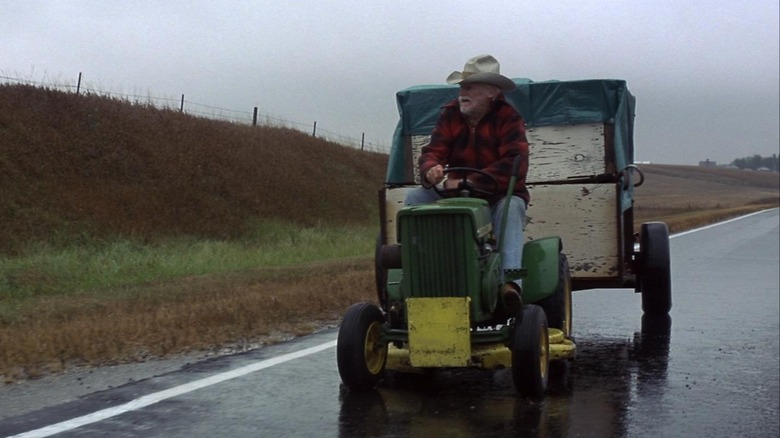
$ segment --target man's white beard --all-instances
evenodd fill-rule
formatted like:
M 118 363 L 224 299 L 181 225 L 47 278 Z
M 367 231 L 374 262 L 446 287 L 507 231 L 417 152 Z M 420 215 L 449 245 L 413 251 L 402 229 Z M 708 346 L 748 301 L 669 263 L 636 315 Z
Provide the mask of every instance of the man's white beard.
M 458 98 L 459 106 L 461 113 L 467 116 L 472 117 L 480 117 L 487 112 L 487 105 L 481 105 L 476 101 L 472 99 L 465 100 L 465 102 L 462 98 Z

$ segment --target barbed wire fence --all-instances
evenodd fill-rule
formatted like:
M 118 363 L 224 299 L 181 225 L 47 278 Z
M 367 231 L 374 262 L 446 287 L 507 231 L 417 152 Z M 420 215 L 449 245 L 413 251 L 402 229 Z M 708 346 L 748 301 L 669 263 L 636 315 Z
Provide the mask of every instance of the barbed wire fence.
M 357 139 L 318 127 L 316 121 L 310 124 L 303 123 L 258 113 L 258 108 L 254 107 L 252 111 L 245 111 L 220 107 L 187 100 L 183 93 L 180 98 L 160 97 L 151 95 L 127 94 L 85 87 L 81 83 L 83 74 L 79 73 L 78 82 L 74 85 L 65 83 L 36 81 L 0 75 L 0 84 L 22 84 L 51 89 L 78 94 L 85 93 L 111 98 L 118 98 L 133 104 L 153 106 L 160 109 L 177 110 L 183 113 L 195 116 L 255 126 L 277 127 L 294 129 L 324 140 L 330 141 L 341 145 L 371 152 L 388 153 L 390 148 L 387 144 L 376 142 L 366 141 L 364 133 Z

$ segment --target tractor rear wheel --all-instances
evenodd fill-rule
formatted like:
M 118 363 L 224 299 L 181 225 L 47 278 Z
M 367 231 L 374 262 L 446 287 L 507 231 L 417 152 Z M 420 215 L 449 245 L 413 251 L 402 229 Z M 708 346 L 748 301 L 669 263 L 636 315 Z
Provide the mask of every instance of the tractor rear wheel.
M 516 321 L 512 343 L 512 375 L 515 387 L 520 394 L 534 398 L 542 398 L 546 390 L 549 378 L 549 343 L 547 319 L 542 308 L 536 305 L 525 305 L 522 310 L 520 317 Z
M 554 294 L 536 303 L 543 309 L 547 317 L 549 327 L 558 329 L 562 331 L 566 339 L 570 339 L 572 332 L 572 290 L 571 275 L 567 258 L 565 254 L 559 253 L 558 274 L 558 283 Z
M 383 375 L 387 357 L 388 345 L 381 342 L 382 327 L 385 322 L 385 318 L 378 307 L 369 303 L 357 303 L 350 307 L 346 313 L 339 330 L 337 345 L 337 365 L 343 383 L 352 390 L 362 391 L 374 388 Z

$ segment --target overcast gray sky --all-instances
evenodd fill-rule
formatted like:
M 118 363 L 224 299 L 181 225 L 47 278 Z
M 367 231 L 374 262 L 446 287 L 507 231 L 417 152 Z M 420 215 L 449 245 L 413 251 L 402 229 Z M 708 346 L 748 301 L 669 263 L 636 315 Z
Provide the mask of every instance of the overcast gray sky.
M 536 81 L 608 78 L 624 79 L 637 99 L 636 160 L 673 164 L 695 164 L 707 158 L 723 164 L 744 156 L 777 154 L 780 142 L 780 49 L 779 0 L 695 0 L 617 1 L 565 0 L 451 1 L 399 0 L 395 1 L 337 0 L 330 1 L 104 0 L 5 0 L 0 15 L 0 76 L 75 85 L 80 71 L 84 74 L 82 86 L 119 93 L 179 98 L 183 93 L 188 101 L 249 112 L 256 106 L 265 115 L 307 124 L 316 121 L 320 128 L 357 139 L 364 132 L 368 141 L 389 144 L 397 119 L 395 92 L 413 85 L 442 83 L 450 72 L 461 69 L 468 58 L 484 52 L 495 55 L 505 76 L 529 78 Z

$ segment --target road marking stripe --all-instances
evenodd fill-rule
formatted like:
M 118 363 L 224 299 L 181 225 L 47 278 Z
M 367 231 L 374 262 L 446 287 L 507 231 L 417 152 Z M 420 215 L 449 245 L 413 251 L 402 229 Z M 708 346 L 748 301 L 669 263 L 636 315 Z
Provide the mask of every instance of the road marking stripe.
M 677 237 L 703 230 L 726 224 L 743 219 L 756 215 L 768 212 L 777 209 L 775 208 L 768 209 L 759 211 L 720 222 L 715 223 L 698 228 L 685 231 L 671 235 L 670 238 Z
M 181 395 L 258 371 L 293 360 L 297 359 L 332 348 L 336 345 L 336 339 L 325 343 L 301 350 L 258 362 L 239 368 L 158 392 L 146 395 L 121 405 L 99 411 L 38 429 L 19 434 L 8 438 L 33 438 L 46 437 L 72 430 L 85 425 L 97 422 L 128 412 L 140 409 L 167 399 Z

